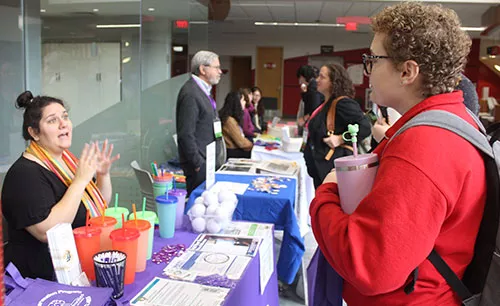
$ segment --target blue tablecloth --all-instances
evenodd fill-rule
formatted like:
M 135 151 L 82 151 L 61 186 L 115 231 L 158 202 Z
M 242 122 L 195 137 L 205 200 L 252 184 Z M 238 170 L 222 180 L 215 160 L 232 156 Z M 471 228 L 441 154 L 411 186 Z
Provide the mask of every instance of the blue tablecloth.
M 274 223 L 276 230 L 284 230 L 283 240 L 278 260 L 277 266 L 278 278 L 287 285 L 292 283 L 300 266 L 303 255 L 305 250 L 304 241 L 300 233 L 300 231 L 294 211 L 295 191 L 297 187 L 297 183 L 295 179 L 285 179 L 281 184 L 285 184 L 288 188 L 281 188 L 276 195 L 255 191 L 248 190 L 242 195 L 237 195 L 238 199 L 238 204 L 233 216 L 233 220 L 241 220 L 270 223 Z M 251 184 L 253 179 L 261 176 L 246 175 L 226 174 L 216 173 L 216 181 L 227 181 L 239 183 Z M 193 204 L 196 197 L 200 196 L 205 189 L 205 182 L 192 192 L 186 207 L 187 212 Z

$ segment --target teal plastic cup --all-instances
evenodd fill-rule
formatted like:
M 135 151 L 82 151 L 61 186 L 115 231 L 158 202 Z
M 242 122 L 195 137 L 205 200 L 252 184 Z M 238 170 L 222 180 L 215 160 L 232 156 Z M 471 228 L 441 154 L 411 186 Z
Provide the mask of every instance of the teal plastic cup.
M 122 227 L 122 215 L 123 213 L 126 217 L 129 213 L 129 211 L 127 208 L 123 207 L 110 207 L 105 210 L 105 216 L 109 216 L 115 218 L 117 221 L 114 228 L 116 229 Z
M 149 230 L 148 237 L 148 247 L 147 249 L 146 260 L 150 260 L 152 256 L 153 243 L 154 235 L 154 229 L 155 223 L 157 219 L 157 215 L 155 212 L 151 211 L 138 211 L 140 212 L 136 212 L 137 218 L 137 219 L 141 219 L 146 220 L 150 223 L 151 226 Z M 135 214 L 131 213 L 128 218 L 128 220 L 135 220 L 134 215 Z
M 159 226 L 160 236 L 163 238 L 172 238 L 175 233 L 176 212 L 177 206 L 177 197 L 164 195 L 161 195 L 155 198 L 156 202 L 157 210 L 159 221 Z

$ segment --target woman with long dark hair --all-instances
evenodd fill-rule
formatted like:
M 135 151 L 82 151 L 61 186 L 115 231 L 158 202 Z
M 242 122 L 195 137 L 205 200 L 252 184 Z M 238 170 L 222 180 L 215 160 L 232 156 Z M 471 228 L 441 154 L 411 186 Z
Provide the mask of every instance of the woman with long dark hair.
M 256 127 L 257 128 L 262 132 L 266 131 L 267 129 L 267 124 L 264 120 L 265 108 L 264 103 L 261 103 L 262 96 L 262 92 L 260 88 L 258 87 L 254 87 L 251 89 L 253 96 L 253 101 L 252 101 L 256 110 L 254 115 L 254 119 Z
M 359 124 L 358 140 L 360 141 L 370 135 L 371 126 L 360 107 L 359 103 L 353 99 L 355 93 L 353 84 L 345 68 L 337 64 L 330 64 L 322 67 L 317 80 L 317 89 L 325 98 L 325 102 L 321 105 L 312 113 L 306 126 L 308 130 L 308 139 L 304 152 L 304 156 L 309 174 L 313 179 L 316 188 L 320 185 L 329 172 L 333 169 L 336 158 L 353 154 L 352 143 L 343 141 L 342 134 L 347 131 L 348 124 Z
M 231 92 L 226 96 L 224 105 L 218 113 L 222 123 L 222 130 L 227 149 L 227 158 L 250 158 L 253 143 L 246 138 L 245 138 L 242 127 L 243 127 L 243 117 L 244 113 L 243 109 L 246 104 L 245 98 L 238 92 Z

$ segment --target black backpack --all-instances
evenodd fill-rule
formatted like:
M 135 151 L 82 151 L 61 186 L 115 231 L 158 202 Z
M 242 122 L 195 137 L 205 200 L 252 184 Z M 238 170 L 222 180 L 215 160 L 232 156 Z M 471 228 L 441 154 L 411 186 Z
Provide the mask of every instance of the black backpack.
M 461 299 L 464 306 L 487 306 L 500 305 L 500 229 L 499 225 L 500 207 L 500 122 L 492 125 L 486 130 L 476 116 L 471 111 L 467 110 L 482 131 L 479 131 L 465 120 L 449 112 L 440 110 L 430 110 L 417 115 L 402 126 L 389 141 L 409 128 L 422 125 L 433 126 L 446 129 L 464 138 L 481 151 L 484 159 L 487 183 L 487 196 L 484 211 L 475 245 L 474 255 L 461 280 L 434 249 L 427 257 L 442 276 Z M 413 281 L 404 289 L 407 294 L 411 293 L 418 276 L 418 267 L 413 273 Z

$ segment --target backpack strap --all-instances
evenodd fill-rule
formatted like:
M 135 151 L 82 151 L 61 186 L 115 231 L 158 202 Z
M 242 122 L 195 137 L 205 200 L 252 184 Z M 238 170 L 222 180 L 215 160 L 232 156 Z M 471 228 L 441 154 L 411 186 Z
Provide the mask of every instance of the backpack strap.
M 329 109 L 327 114 L 327 118 L 326 122 L 327 130 L 330 134 L 333 134 L 335 130 L 335 125 L 336 107 L 338 102 L 342 99 L 347 98 L 347 96 L 340 96 L 336 98 L 335 98 L 332 103 Z
M 433 265 L 436 269 L 443 277 L 454 292 L 455 291 L 462 301 L 468 299 L 473 296 L 473 295 L 456 274 L 443 259 L 437 252 L 434 248 L 427 258 Z
M 438 127 L 446 129 L 462 137 L 488 156 L 494 159 L 493 151 L 486 137 L 484 128 L 481 122 L 473 115 L 471 115 L 478 125 L 482 132 L 479 131 L 473 126 L 463 119 L 456 115 L 446 111 L 440 110 L 431 110 L 419 114 L 404 124 L 389 140 L 385 148 L 386 148 L 393 139 L 408 129 L 412 127 L 424 125 Z

